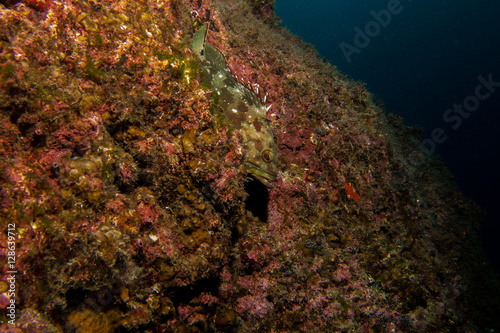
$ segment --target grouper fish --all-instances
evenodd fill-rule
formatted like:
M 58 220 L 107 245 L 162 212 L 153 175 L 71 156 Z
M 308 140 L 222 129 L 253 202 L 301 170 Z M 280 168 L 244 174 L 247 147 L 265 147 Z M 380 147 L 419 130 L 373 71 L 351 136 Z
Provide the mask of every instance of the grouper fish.
M 216 107 L 220 109 L 232 128 L 240 133 L 243 138 L 244 157 L 242 162 L 247 171 L 269 188 L 273 187 L 271 182 L 276 180 L 277 174 L 277 163 L 275 141 L 266 114 L 267 110 L 262 104 L 259 98 L 253 92 L 237 81 L 231 72 L 223 55 L 217 48 L 206 42 L 207 27 L 203 26 L 195 33 L 192 44 L 192 49 L 205 64 L 204 73 L 204 82 L 215 94 Z

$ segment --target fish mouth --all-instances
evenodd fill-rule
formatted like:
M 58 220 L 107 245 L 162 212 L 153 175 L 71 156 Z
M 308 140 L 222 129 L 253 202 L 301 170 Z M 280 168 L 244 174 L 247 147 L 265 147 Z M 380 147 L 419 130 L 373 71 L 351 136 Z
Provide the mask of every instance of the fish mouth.
M 273 188 L 275 186 L 270 182 L 275 181 L 276 181 L 277 177 L 277 173 L 270 173 L 263 170 L 257 166 L 253 164 L 248 162 L 249 163 L 244 163 L 244 165 L 248 173 L 250 173 L 263 184 L 267 187 L 269 188 Z

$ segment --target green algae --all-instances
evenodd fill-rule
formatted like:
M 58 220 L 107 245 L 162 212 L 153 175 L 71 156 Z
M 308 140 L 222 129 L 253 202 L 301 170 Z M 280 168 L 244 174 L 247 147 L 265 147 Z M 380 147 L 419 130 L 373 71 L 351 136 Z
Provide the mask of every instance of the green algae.
M 99 80 L 105 76 L 105 73 L 96 67 L 95 63 L 89 58 L 86 59 L 86 60 L 83 68 L 85 73 L 93 79 L 99 79 Z
M 4 82 L 15 75 L 16 71 L 16 67 L 10 62 L 8 62 L 2 66 L 0 75 L 1 74 L 3 82 Z
M 192 80 L 196 78 L 198 74 L 199 66 L 198 62 L 193 60 L 183 60 L 179 68 L 183 82 L 190 84 Z
M 154 52 L 153 56 L 157 58 L 158 60 L 163 61 L 167 60 L 170 61 L 182 61 L 183 57 L 179 55 L 166 53 L 160 52 Z
M 343 299 L 345 298 L 343 298 L 339 296 L 338 295 L 337 300 L 340 304 L 342 308 L 342 311 L 345 313 L 347 313 L 350 307 L 349 306 L 349 305 L 346 300 Z

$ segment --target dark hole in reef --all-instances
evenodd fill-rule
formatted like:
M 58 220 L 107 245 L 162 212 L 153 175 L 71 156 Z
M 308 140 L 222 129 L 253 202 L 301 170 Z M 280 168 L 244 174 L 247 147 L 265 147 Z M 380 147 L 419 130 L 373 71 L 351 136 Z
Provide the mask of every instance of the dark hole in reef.
M 203 279 L 193 284 L 187 286 L 174 288 L 167 292 L 169 295 L 171 300 L 175 307 L 177 307 L 181 304 L 189 304 L 190 301 L 204 292 L 213 296 L 217 297 L 220 283 L 220 279 L 215 277 Z
M 252 177 L 245 183 L 245 189 L 248 194 L 248 196 L 245 202 L 245 208 L 262 221 L 267 222 L 268 215 L 267 214 L 267 207 L 269 199 L 268 189 L 259 181 Z
M 156 185 L 155 184 L 155 179 L 153 170 L 147 168 L 141 169 L 140 170 L 139 174 L 138 172 L 138 177 L 137 181 L 135 185 L 138 186 L 146 186 L 144 187 Z
M 122 312 L 126 311 L 126 304 L 117 304 L 118 296 L 122 290 L 123 287 L 121 283 L 115 282 L 103 287 L 96 291 L 91 291 L 80 287 L 78 288 L 71 288 L 65 293 L 67 307 L 66 308 L 66 312 L 81 311 L 86 308 L 96 313 L 105 312 L 112 308 L 118 307 Z
M 88 148 L 82 145 L 77 145 L 79 144 L 75 145 L 73 152 L 73 156 L 81 157 L 85 156 Z
M 45 145 L 46 139 L 45 135 L 43 133 L 35 131 L 34 135 L 32 137 L 31 146 L 34 147 L 41 147 Z
M 73 308 L 78 306 L 84 302 L 86 294 L 87 294 L 85 290 L 82 288 L 70 288 L 66 293 L 66 303 L 68 308 Z

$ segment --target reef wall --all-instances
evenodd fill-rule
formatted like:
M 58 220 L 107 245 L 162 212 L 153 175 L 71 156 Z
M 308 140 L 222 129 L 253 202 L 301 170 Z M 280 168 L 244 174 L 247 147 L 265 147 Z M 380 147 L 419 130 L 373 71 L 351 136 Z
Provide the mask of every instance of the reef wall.
M 0 331 L 25 332 L 472 332 L 494 327 L 488 312 L 498 310 L 498 303 L 480 304 L 473 295 L 499 295 L 486 273 L 475 234 L 482 212 L 459 193 L 440 160 L 413 149 L 418 143 L 417 129 L 405 127 L 399 117 L 387 114 L 363 85 L 345 77 L 301 40 L 280 28 L 271 1 L 186 0 L 96 1 L 9 1 L 0 3 L 0 206 L 1 212 L 0 255 L 3 259 L 1 291 L 8 289 L 9 230 L 15 236 L 16 326 L 8 325 L 8 293 L 0 294 Z M 216 109 L 217 99 L 203 83 L 203 64 L 189 47 L 195 30 L 209 24 L 208 41 L 224 54 L 233 75 L 258 95 L 266 107 L 277 149 L 278 178 L 269 190 L 244 170 L 242 137 Z M 491 288 L 481 293 L 475 286 L 488 284 Z

